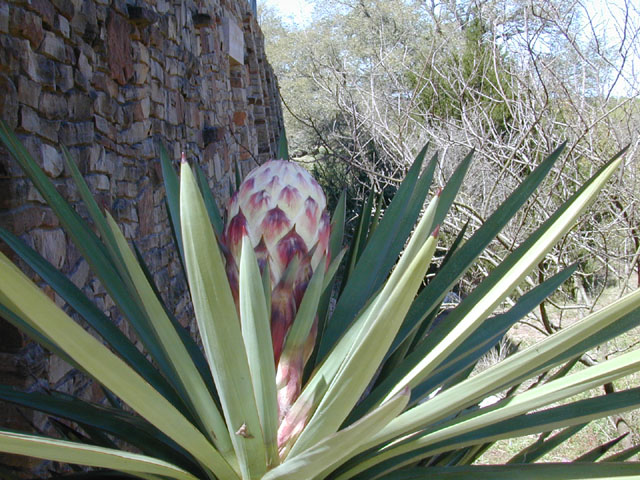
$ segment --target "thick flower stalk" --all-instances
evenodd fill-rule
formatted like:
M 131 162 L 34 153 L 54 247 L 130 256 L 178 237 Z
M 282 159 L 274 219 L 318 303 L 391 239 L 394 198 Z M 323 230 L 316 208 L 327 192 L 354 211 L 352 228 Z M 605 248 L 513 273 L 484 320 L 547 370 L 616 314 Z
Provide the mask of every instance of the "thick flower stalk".
M 284 161 L 269 161 L 249 174 L 229 201 L 223 243 L 226 248 L 227 272 L 236 301 L 238 297 L 238 269 L 243 236 L 247 235 L 256 253 L 262 274 L 268 266 L 271 288 L 271 331 L 274 355 L 277 368 L 278 398 L 281 418 L 300 393 L 303 368 L 312 351 L 316 336 L 317 318 L 313 323 L 306 339 L 293 349 L 283 352 L 286 341 L 312 275 L 319 268 L 327 269 L 329 262 L 330 219 L 326 207 L 326 199 L 320 186 L 306 170 L 295 163 Z

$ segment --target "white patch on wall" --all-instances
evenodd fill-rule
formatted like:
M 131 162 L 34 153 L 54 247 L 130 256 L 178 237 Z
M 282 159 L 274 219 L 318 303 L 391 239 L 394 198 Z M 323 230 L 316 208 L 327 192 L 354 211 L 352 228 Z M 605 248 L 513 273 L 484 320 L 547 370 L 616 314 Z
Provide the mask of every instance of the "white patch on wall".
M 237 23 L 235 19 L 225 16 L 223 20 L 223 35 L 225 52 L 230 58 L 234 62 L 238 64 L 244 64 L 244 35 L 243 31 Z

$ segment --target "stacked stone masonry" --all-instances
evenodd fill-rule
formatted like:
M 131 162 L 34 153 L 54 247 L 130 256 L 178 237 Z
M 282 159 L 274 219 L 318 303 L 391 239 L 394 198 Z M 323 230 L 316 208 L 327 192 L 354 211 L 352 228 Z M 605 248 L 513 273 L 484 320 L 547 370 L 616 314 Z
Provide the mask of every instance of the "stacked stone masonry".
M 17 0 L 0 2 L 0 116 L 15 131 L 63 195 L 85 215 L 58 146 L 66 145 L 101 206 L 111 211 L 127 237 L 137 243 L 167 304 L 173 307 L 182 324 L 189 328 L 191 315 L 165 209 L 158 145 L 165 144 L 177 167 L 181 151 L 202 167 L 221 206 L 227 199 L 230 182 L 235 181 L 237 167 L 242 175 L 274 155 L 283 122 L 275 78 L 265 56 L 263 36 L 247 0 Z M 0 225 L 21 237 L 88 294 L 125 332 L 129 333 L 113 302 L 68 239 L 54 215 L 5 150 L 0 147 Z M 102 397 L 101 389 L 60 360 L 28 341 L 4 320 L 0 319 L 0 382 L 28 389 L 50 387 L 98 402 Z M 0 403 L 0 426 L 27 429 L 29 421 L 46 432 L 52 430 L 46 415 L 22 416 L 13 408 Z M 0 458 L 0 464 L 43 472 L 56 465 L 15 458 Z M 244 58 L 236 59 L 228 54 L 239 46 L 229 44 L 225 22 L 240 31 Z M 65 304 L 49 287 L 42 286 L 61 307 Z M 9 249 L 2 244 L 2 251 L 11 256 Z

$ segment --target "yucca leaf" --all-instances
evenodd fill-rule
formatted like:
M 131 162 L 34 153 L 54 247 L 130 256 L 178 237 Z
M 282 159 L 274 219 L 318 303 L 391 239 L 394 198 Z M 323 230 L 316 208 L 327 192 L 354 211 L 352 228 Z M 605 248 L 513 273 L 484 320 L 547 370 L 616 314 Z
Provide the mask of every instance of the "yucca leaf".
M 244 477 L 252 478 L 261 475 L 266 469 L 266 454 L 246 351 L 242 337 L 241 329 L 222 257 L 201 195 L 190 167 L 184 162 L 181 170 L 180 201 L 182 230 L 187 271 L 195 313 L 205 352 L 217 387 L 230 436 Z
M 366 480 L 414 463 L 422 458 L 427 458 L 438 454 L 467 446 L 538 433 L 581 424 L 619 412 L 637 408 L 640 404 L 640 387 L 624 391 L 620 391 L 613 394 L 580 400 L 572 403 L 506 419 L 465 433 L 448 436 L 437 442 L 432 443 L 425 439 L 433 434 L 426 430 L 422 436 L 410 438 L 395 449 L 379 452 L 372 451 L 359 458 L 357 457 L 347 466 L 343 467 L 344 472 L 335 477 L 340 480 L 353 479 Z M 464 416 L 461 420 L 453 420 L 442 426 L 444 428 L 464 420 Z M 500 409 L 500 405 L 484 409 L 491 412 Z M 467 416 L 482 416 L 482 411 L 476 411 Z M 413 448 L 419 443 L 424 443 L 423 448 Z M 404 448 L 405 453 L 398 454 Z
M 59 437 L 64 440 L 91 445 L 104 447 L 106 445 L 101 445 L 94 442 L 85 433 L 81 433 L 78 429 L 66 424 L 55 418 L 50 417 L 49 422 Z M 72 468 L 76 471 L 81 471 L 80 467 L 73 465 Z M 112 448 L 113 442 L 111 442 L 112 445 L 107 448 Z
M 533 463 L 572 437 L 585 427 L 589 423 L 583 423 L 568 427 L 548 439 L 549 432 L 545 435 L 540 437 L 538 440 L 509 459 L 508 464 L 512 464 Z
M 221 477 L 234 478 L 235 474 L 209 442 L 180 412 L 123 361 L 77 324 L 62 311 L 2 254 L 0 254 L 0 275 L 3 279 L 3 296 L 7 298 L 25 320 L 29 321 L 53 341 L 94 378 L 121 398 L 143 417 L 187 450 L 204 465 Z
M 0 317 L 10 323 L 24 333 L 31 339 L 43 347 L 51 353 L 57 355 L 61 359 L 70 365 L 82 371 L 81 367 L 63 351 L 48 337 L 33 325 L 22 318 L 21 313 L 18 313 L 16 307 L 0 292 Z
M 359 332 L 335 377 L 331 378 L 327 390 L 304 430 L 292 448 L 289 455 L 294 456 L 337 430 L 354 406 L 373 376 L 388 347 L 393 339 L 412 301 L 435 251 L 437 240 L 435 231 L 422 246 L 419 252 L 404 271 L 395 271 L 387 284 L 374 302 L 372 309 Z
M 391 291 L 402 277 L 405 273 L 409 265 L 418 254 L 419 251 L 427 240 L 430 234 L 436 234 L 433 232 L 434 224 L 434 215 L 438 207 L 440 199 L 440 195 L 436 195 L 430 202 L 414 231 L 406 247 L 388 280 L 384 290 Z M 358 321 L 353 324 L 351 328 L 340 341 L 340 343 L 353 343 L 355 338 L 364 327 L 363 320 L 367 316 L 360 316 Z M 384 299 L 384 293 L 381 293 L 378 298 Z
M 354 342 L 356 337 L 363 328 L 363 319 L 367 317 L 370 313 L 373 303 L 371 302 L 359 316 L 359 322 L 351 326 L 335 346 L 330 357 L 320 366 L 318 372 L 307 385 L 299 398 L 299 403 L 302 410 L 308 409 L 308 405 L 312 403 L 311 398 L 318 398 L 317 386 L 328 379 L 333 378 L 343 359 Z M 433 158 L 429 168 L 420 179 L 418 191 L 420 197 L 423 192 L 426 196 L 426 189 L 433 173 L 432 169 L 435 165 Z M 402 271 L 397 268 L 391 278 L 398 279 L 398 273 Z M 365 272 L 362 272 L 362 280 L 367 281 Z M 294 413 L 299 409 L 294 405 L 293 411 Z M 438 202 L 437 197 L 431 201 Z M 400 208 L 396 203 L 396 209 Z M 347 295 L 344 291 L 342 296 Z M 392 210 L 391 205 L 388 210 Z M 415 163 L 412 169 L 415 169 Z M 412 258 L 407 255 L 406 258 Z M 346 302 L 348 305 L 348 298 Z
M 278 141 L 278 149 L 276 159 L 289 160 L 288 143 L 286 136 L 285 128 L 283 127 L 280 133 Z
M 332 256 L 332 260 L 336 256 L 337 252 L 341 251 L 343 247 L 344 236 L 346 216 L 346 193 L 343 191 L 340 196 L 334 212 L 331 219 L 331 234 L 329 246 L 329 250 Z
M 357 266 L 340 296 L 333 314 L 328 322 L 318 350 L 318 358 L 321 362 L 375 291 L 380 288 L 403 246 L 405 241 L 414 225 L 426 197 L 436 164 L 434 156 L 418 181 L 418 178 L 426 151 L 424 148 L 417 157 L 415 161 L 386 211 L 374 235 L 370 238 Z
M 348 269 L 345 276 L 347 281 L 353 272 L 357 263 L 363 252 L 369 238 L 369 228 L 373 211 L 374 203 L 375 191 L 372 189 L 363 205 L 359 218 L 359 220 L 356 235 L 352 243 L 351 254 L 348 263 Z
M 398 367 L 409 353 L 421 342 L 426 334 L 431 328 L 433 322 L 438 316 L 438 312 L 442 304 L 440 301 L 438 306 L 432 310 L 408 336 L 404 337 L 398 335 L 394 341 L 385 358 L 383 366 L 373 388 L 377 388 L 390 374 L 394 374 L 398 371 Z M 440 265 L 440 269 L 444 266 L 451 256 L 459 247 L 464 238 L 468 224 L 466 223 L 456 237 Z M 413 396 L 416 393 L 414 388 Z M 441 195 L 439 191 L 438 197 Z M 403 338 L 402 342 L 399 338 Z
M 434 223 L 439 225 L 443 223 L 445 218 L 449 211 L 458 193 L 470 166 L 475 150 L 471 150 L 460 163 L 446 183 L 439 195 L 440 197 L 438 208 L 434 216 Z
M 627 432 L 609 441 L 598 446 L 583 454 L 577 458 L 572 461 L 574 462 L 594 462 L 598 460 L 621 441 L 628 436 L 630 432 Z
M 490 444 L 484 444 L 480 445 L 477 445 L 463 449 L 462 450 L 464 454 L 461 459 L 456 463 L 459 465 L 470 465 L 476 462 L 482 455 Z
M 405 408 L 408 398 L 408 392 L 405 392 L 383 405 L 352 425 L 324 439 L 317 444 L 293 458 L 286 461 L 265 475 L 261 480 L 298 480 L 302 478 L 311 479 L 323 478 L 323 474 L 332 470 L 335 465 L 339 465 L 346 458 L 382 424 L 386 423 L 399 414 Z
M 422 246 L 429 236 L 434 231 L 435 225 L 440 225 L 434 221 L 436 212 L 441 200 L 440 192 L 432 198 L 419 221 L 407 243 L 403 253 L 395 267 L 392 276 L 402 272 L 407 268 L 409 264 L 418 253 Z M 393 281 L 391 278 L 389 281 Z
M 411 414 L 397 419 L 396 423 L 413 418 L 415 426 L 431 424 L 478 401 L 487 396 L 524 380 L 561 362 L 563 357 L 556 353 L 570 347 L 586 338 L 597 336 L 601 332 L 606 332 L 617 322 L 624 322 L 629 327 L 636 325 L 640 320 L 640 290 L 597 312 L 565 330 L 559 332 L 528 349 L 511 356 L 496 366 L 490 368 L 470 379 L 445 391 L 430 401 L 411 410 Z M 402 427 L 397 432 L 397 436 L 407 433 L 407 428 Z M 548 356 L 558 361 L 547 363 Z M 421 410 L 429 419 L 421 418 Z M 393 438 L 396 434 L 392 434 L 387 438 Z M 387 427 L 394 428 L 393 424 Z
M 88 211 L 90 216 L 100 235 L 110 255 L 112 263 L 119 269 L 122 267 L 122 260 L 117 250 L 114 238 L 97 203 L 91 193 L 77 166 L 71 157 L 69 152 L 63 145 L 62 149 L 65 163 L 71 174 L 79 194 Z
M 507 312 L 497 315 L 486 321 L 482 328 L 476 330 L 457 348 L 450 355 L 425 381 L 420 383 L 412 392 L 412 402 L 434 390 L 444 382 L 472 364 L 497 343 L 506 331 L 510 327 L 525 316 L 551 294 L 575 272 L 577 264 L 557 274 L 521 297 L 516 304 Z M 418 354 L 407 356 L 406 361 L 401 363 L 390 376 L 375 389 L 370 394 L 357 409 L 370 408 L 386 394 L 410 369 L 419 359 Z M 428 351 L 433 348 L 447 335 L 446 319 L 441 325 L 432 332 L 425 340 L 421 350 Z
M 261 277 L 264 295 L 265 300 L 268 314 L 268 318 L 271 318 L 271 309 L 272 311 L 271 299 L 272 285 L 270 271 L 269 263 L 267 262 L 264 267 Z
M 194 169 L 195 171 L 196 177 L 208 214 L 216 235 L 221 236 L 224 229 L 224 222 L 217 205 L 216 199 L 214 197 L 209 186 L 207 179 L 204 174 L 200 165 L 195 165 Z
M 380 302 L 384 302 L 389 294 L 394 291 L 397 285 L 408 270 L 409 263 L 414 261 L 426 241 L 432 242 L 434 250 L 436 245 L 434 235 L 427 241 L 432 225 L 433 216 L 439 201 L 439 196 L 435 196 L 431 201 L 413 234 L 406 248 L 383 290 L 376 298 L 381 298 Z M 340 340 L 325 362 L 318 370 L 316 378 L 321 379 L 328 383 L 332 381 L 342 365 L 343 359 L 347 357 L 352 346 L 358 344 L 358 336 L 367 331 L 370 327 L 367 323 L 367 319 L 373 318 L 377 300 L 374 300 L 364 311 Z M 316 388 L 319 384 L 313 379 L 307 386 L 300 398 L 305 408 L 309 406 L 308 396 L 319 398 Z M 402 320 L 402 310 L 395 312 L 394 319 L 387 327 L 386 332 L 395 332 L 394 325 Z M 384 343 L 378 343 L 376 349 L 382 353 L 381 349 Z M 357 414 L 361 416 L 366 411 L 361 411 Z M 376 366 L 380 364 L 381 358 L 377 360 Z M 422 273 L 423 277 L 427 267 Z M 298 410 L 294 407 L 294 413 Z
M 580 360 L 580 356 L 576 356 L 575 358 L 569 360 L 561 366 L 560 366 L 556 372 L 549 375 L 546 371 L 539 375 L 547 377 L 541 380 L 550 381 L 567 375 L 575 366 Z M 615 324 L 618 329 L 623 322 L 619 321 Z M 529 388 L 534 388 L 538 384 L 534 384 Z M 586 348 L 588 349 L 581 350 L 581 353 L 590 349 Z M 622 330 L 624 331 L 628 330 L 628 327 L 626 330 Z
M 336 269 L 336 273 L 346 251 L 342 247 L 344 239 L 344 235 L 346 212 L 346 193 L 343 191 L 340 196 L 331 220 L 331 235 L 329 245 L 329 251 L 332 257 L 331 261 L 330 270 Z M 325 288 L 318 307 L 318 331 L 316 341 L 316 346 L 309 359 L 305 370 L 304 379 L 308 378 L 316 364 L 317 352 L 317 346 L 322 342 L 322 338 L 324 334 L 327 316 L 335 282 L 335 273 L 328 272 L 324 279 L 330 282 Z M 336 262 L 337 256 L 341 258 Z
M 170 381 L 175 386 L 181 383 L 174 377 L 170 363 L 156 339 L 146 317 L 126 286 L 126 280 L 121 277 L 105 247 L 87 225 L 59 194 L 47 176 L 31 157 L 25 148 L 19 141 L 14 133 L 10 131 L 5 122 L 0 120 L 0 138 L 42 195 L 54 212 L 80 252 L 90 265 L 111 297 L 118 305 L 134 329 L 139 339 L 151 356 L 156 360 L 161 371 Z
M 130 292 L 137 288 L 130 279 L 129 268 L 125 263 L 121 249 L 123 244 L 126 245 L 124 238 L 116 226 L 114 231 L 114 222 L 109 223 L 102 214 L 95 200 L 92 196 L 85 182 L 67 150 L 63 148 L 67 166 L 71 172 L 81 197 L 86 205 L 94 223 L 98 228 L 114 263 L 117 267 Z M 204 360 L 200 351 L 194 341 L 168 312 L 149 274 L 145 269 L 146 266 L 142 260 L 141 255 L 137 255 L 138 263 L 143 272 L 148 284 L 151 288 L 167 317 L 172 321 L 173 325 L 189 352 L 194 362 L 200 363 Z M 164 170 L 166 160 L 163 164 L 163 173 L 170 175 L 168 170 L 174 173 L 174 177 L 169 182 L 171 189 L 176 188 L 172 180 L 176 180 L 175 174 L 169 163 Z M 224 441 L 220 441 L 216 444 L 223 452 L 230 447 L 229 442 L 225 446 Z M 159 318 L 149 315 L 152 324 L 157 329 Z M 204 378 L 210 377 L 209 371 L 200 371 Z M 222 422 L 220 416 L 218 430 L 223 433 L 226 429 L 221 428 Z M 138 280 L 142 282 L 142 278 L 139 274 L 141 270 L 137 268 Z M 191 391 L 186 386 L 182 391 L 183 394 Z M 129 263 L 134 260 L 128 255 Z M 161 153 L 163 150 L 166 158 L 166 152 L 162 146 Z M 178 244 L 181 248 L 181 241 L 177 239 Z M 177 378 L 181 379 L 182 375 L 178 373 Z M 215 391 L 211 382 L 210 389 Z M 174 338 L 169 345 L 174 345 Z M 165 320 L 164 325 L 169 325 Z M 147 288 L 147 296 L 150 293 Z M 113 323 L 107 320 L 108 324 Z M 207 406 L 206 411 L 210 410 Z
M 454 253 L 449 261 L 443 265 L 434 279 L 421 291 L 409 312 L 395 342 L 393 348 L 397 348 L 423 320 L 428 315 L 437 307 L 445 296 L 475 260 L 524 204 L 547 175 L 564 148 L 564 143 L 551 154 L 528 176 L 496 210 L 478 230 Z
M 169 310 L 164 302 L 151 273 L 141 253 L 134 242 L 132 246 L 138 262 L 144 274 L 146 279 L 164 310 L 166 315 L 171 322 L 175 330 L 178 334 L 200 374 L 208 388 L 210 393 L 214 400 L 218 404 L 218 400 L 217 393 L 206 358 L 187 328 L 183 327 L 172 312 Z
M 242 174 L 240 164 L 238 160 L 236 160 L 235 165 L 235 191 L 237 191 L 242 183 Z
M 111 469 L 134 473 L 162 475 L 177 480 L 199 480 L 194 475 L 176 466 L 164 461 L 143 455 L 67 441 L 7 431 L 0 431 L 0 450 L 9 453 L 17 455 L 26 455 L 38 458 L 47 459 L 68 463 L 85 465 Z
M 152 323 L 155 332 L 171 363 L 175 375 L 182 382 L 182 390 L 188 396 L 184 399 L 191 405 L 205 432 L 223 455 L 227 455 L 232 448 L 230 443 L 225 422 L 213 402 L 209 390 L 191 358 L 183 342 L 149 282 L 135 256 L 129 247 L 124 236 L 111 216 L 107 213 L 107 220 L 119 253 L 123 259 L 124 265 L 141 300 L 143 307 Z
M 243 237 L 239 273 L 239 304 L 242 332 L 242 336 L 247 354 L 253 387 L 256 395 L 256 400 L 267 456 L 267 464 L 271 467 L 279 463 L 277 439 L 278 421 L 278 409 L 276 385 L 276 373 L 270 327 L 270 314 L 255 253 L 247 236 Z
M 635 463 L 587 464 L 546 463 L 545 464 L 509 465 L 481 465 L 453 467 L 415 468 L 393 473 L 385 476 L 384 480 L 431 480 L 435 478 L 445 480 L 475 480 L 479 479 L 504 480 L 538 480 L 542 478 L 546 480 L 573 480 L 629 478 L 637 478 L 640 474 L 640 464 Z M 611 468 L 606 468 L 608 464 Z
M 138 448 L 144 453 L 170 462 L 193 471 L 198 469 L 191 456 L 172 440 L 143 419 L 128 413 L 122 410 L 85 402 L 73 396 L 58 392 L 43 393 L 33 392 L 22 392 L 8 386 L 0 385 L 0 399 L 62 418 L 68 419 L 82 425 L 85 429 L 89 426 L 113 435 Z
M 99 386 L 108 404 L 115 409 L 121 410 L 125 409 L 120 399 L 110 391 L 102 385 Z
M 282 353 L 282 357 L 286 357 L 297 351 L 303 346 L 309 335 L 316 315 L 318 303 L 323 290 L 325 277 L 324 268 L 316 268 L 310 280 L 299 307 L 292 325 L 286 337 Z M 324 259 L 320 261 L 319 265 L 325 265 Z
M 324 282 L 323 280 L 322 290 L 323 294 L 319 303 L 318 312 L 319 316 L 322 312 L 321 303 L 327 293 L 331 293 L 335 277 L 342 261 L 347 250 L 347 246 L 345 248 L 338 252 L 333 259 L 330 264 L 324 276 Z
M 410 343 L 407 353 L 413 352 L 417 344 L 421 343 L 425 337 L 427 333 L 434 329 L 433 323 L 438 316 L 438 312 L 446 299 L 446 295 L 438 301 L 436 306 L 432 308 L 430 313 L 421 320 L 407 337 L 404 341 Z M 447 252 L 436 274 L 446 265 L 453 255 L 464 244 L 466 232 L 470 222 L 466 222 L 458 233 Z M 399 342 L 403 335 L 399 333 L 390 350 L 395 352 L 396 345 L 399 343 L 401 349 L 404 343 Z M 403 327 L 407 324 L 404 322 Z
M 610 456 L 600 461 L 602 462 L 622 462 L 630 459 L 639 453 L 640 453 L 640 445 L 637 445 L 626 449 L 620 452 Z
M 411 451 L 434 445 L 467 434 L 472 434 L 484 428 L 490 429 L 497 424 L 511 420 L 515 424 L 518 418 L 529 412 L 572 396 L 637 371 L 640 367 L 640 351 L 632 351 L 565 377 L 553 381 L 509 398 L 493 407 L 482 409 L 460 417 L 417 439 L 409 441 L 397 447 L 388 449 L 373 459 L 375 462 Z M 443 402 L 451 401 L 448 394 L 452 390 L 446 391 L 420 406 L 409 410 L 396 419 L 403 423 L 402 417 L 417 416 L 425 411 L 420 407 L 429 405 L 436 411 Z M 612 396 L 606 395 L 606 405 L 600 405 L 601 411 L 596 413 L 600 417 L 609 413 L 613 400 Z M 384 431 L 397 428 L 393 421 L 378 434 L 380 438 L 388 437 L 389 432 Z M 573 424 L 564 418 L 553 427 L 545 426 L 545 431 Z M 640 403 L 637 389 L 631 400 L 635 406 Z M 579 410 L 584 422 L 585 408 Z M 401 435 L 412 433 L 405 428 Z M 458 384 L 463 388 L 469 381 Z M 374 438 L 372 442 L 378 443 L 379 439 Z M 624 410 L 618 405 L 617 411 Z M 489 438 L 482 438 L 483 443 Z M 428 421 L 429 425 L 434 421 Z M 462 445 L 456 444 L 456 448 Z
M 606 165 L 560 208 L 537 230 L 490 274 L 448 317 L 448 321 L 454 326 L 446 337 L 428 352 L 421 352 L 425 355 L 416 365 L 391 391 L 390 396 L 406 386 L 412 387 L 419 383 L 431 372 L 458 346 L 467 338 L 519 283 L 533 267 L 537 265 L 547 252 L 573 225 L 580 214 L 584 211 L 620 164 L 620 160 L 616 159 Z
M 373 190 L 363 203 L 358 218 L 358 222 L 349 246 L 349 254 L 346 261 L 345 270 L 341 280 L 340 289 L 340 294 L 344 290 L 354 269 L 358 259 L 363 252 L 359 249 L 367 242 L 364 240 L 360 240 L 368 235 L 368 224 L 372 210 L 372 206 Z
M 184 407 L 182 401 L 175 391 L 146 358 L 108 317 L 103 313 L 68 279 L 41 256 L 14 235 L 0 227 L 0 237 L 47 283 L 94 329 L 98 332 L 107 343 L 131 366 L 139 373 L 153 386 L 175 405 Z M 35 337 L 31 334 L 32 338 L 53 352 L 54 350 L 41 339 Z M 60 354 L 59 350 L 53 353 Z
M 181 231 L 180 222 L 179 199 L 179 180 L 170 160 L 166 149 L 162 143 L 158 144 L 159 149 L 161 166 L 165 189 L 165 196 L 168 214 L 179 255 L 182 263 L 184 260 L 184 256 Z

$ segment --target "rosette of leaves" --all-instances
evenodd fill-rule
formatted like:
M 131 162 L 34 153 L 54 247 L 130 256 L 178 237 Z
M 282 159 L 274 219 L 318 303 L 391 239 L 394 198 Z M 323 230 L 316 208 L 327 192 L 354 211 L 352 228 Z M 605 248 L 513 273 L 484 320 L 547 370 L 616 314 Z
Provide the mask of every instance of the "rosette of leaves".
M 89 334 L 3 255 L 0 259 L 0 299 L 2 315 L 40 344 L 101 384 L 111 402 L 98 405 L 58 392 L 22 392 L 6 386 L 0 387 L 0 398 L 67 421 L 66 439 L 3 429 L 0 433 L 0 451 L 92 467 L 72 478 L 219 479 L 258 479 L 607 478 L 640 476 L 639 464 L 627 461 L 639 448 L 608 456 L 609 444 L 564 464 L 536 464 L 543 452 L 572 435 L 590 420 L 640 407 L 640 390 L 636 388 L 577 401 L 576 395 L 639 370 L 640 351 L 631 351 L 585 369 L 571 369 L 582 353 L 635 327 L 640 319 L 640 292 L 636 291 L 559 332 L 477 374 L 470 375 L 478 359 L 504 336 L 506 331 L 569 278 L 574 269 L 567 269 L 525 293 L 509 310 L 495 315 L 494 311 L 578 219 L 621 163 L 620 154 L 606 164 L 531 236 L 521 244 L 440 322 L 433 322 L 445 296 L 544 179 L 562 152 L 562 146 L 549 155 L 469 239 L 461 232 L 428 284 L 422 285 L 436 248 L 438 227 L 453 202 L 472 157 L 465 157 L 441 193 L 429 195 L 437 158 L 425 161 L 425 149 L 419 154 L 384 214 L 372 214 L 371 202 L 365 207 L 338 286 L 334 275 L 342 257 L 344 198 L 332 214 L 329 268 L 315 268 L 284 339 L 283 351 L 312 337 L 314 341 L 299 388 L 284 411 L 279 411 L 270 317 L 271 276 L 245 236 L 237 253 L 237 304 L 218 240 L 224 238 L 224 223 L 200 170 L 182 162 L 179 177 L 165 154 L 161 155 L 170 217 L 179 254 L 185 267 L 202 348 L 182 329 L 160 297 L 140 256 L 127 242 L 110 214 L 100 210 L 65 149 L 67 164 L 91 218 L 91 226 L 71 209 L 5 123 L 1 125 L 0 138 L 53 210 L 135 332 L 142 352 L 72 283 L 17 237 L 2 229 L 0 236 L 96 333 Z M 473 464 L 498 439 L 557 430 L 561 433 L 543 438 L 504 465 L 486 466 Z M 503 399 L 487 407 L 483 400 L 502 392 Z M 539 381 L 517 388 L 533 377 Z

